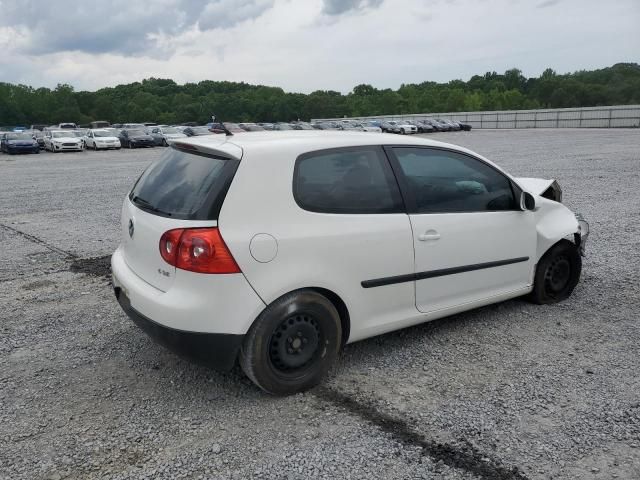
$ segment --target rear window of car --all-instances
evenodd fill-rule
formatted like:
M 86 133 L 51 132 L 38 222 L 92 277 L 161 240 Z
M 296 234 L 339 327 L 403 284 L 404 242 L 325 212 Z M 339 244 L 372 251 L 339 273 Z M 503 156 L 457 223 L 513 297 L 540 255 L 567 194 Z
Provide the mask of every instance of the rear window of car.
M 390 166 L 380 147 L 355 147 L 357 148 L 334 149 L 304 154 L 297 159 L 294 175 L 294 197 L 299 206 L 305 210 L 322 213 L 360 214 L 396 213 L 404 210 L 398 186 Z
M 148 167 L 135 184 L 129 196 L 130 200 L 143 210 L 157 215 L 180 219 L 199 220 L 217 220 L 221 206 L 239 162 L 235 159 L 231 159 L 171 148 L 163 154 L 162 158 Z

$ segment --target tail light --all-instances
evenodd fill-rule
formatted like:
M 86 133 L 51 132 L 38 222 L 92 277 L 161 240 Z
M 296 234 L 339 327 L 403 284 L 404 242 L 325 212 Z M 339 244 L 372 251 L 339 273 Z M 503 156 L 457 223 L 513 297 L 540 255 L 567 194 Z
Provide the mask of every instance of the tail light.
M 159 247 L 162 258 L 168 263 L 176 268 L 199 273 L 219 274 L 240 273 L 241 271 L 221 236 L 217 227 L 211 228 L 177 229 L 166 231 L 160 239 Z

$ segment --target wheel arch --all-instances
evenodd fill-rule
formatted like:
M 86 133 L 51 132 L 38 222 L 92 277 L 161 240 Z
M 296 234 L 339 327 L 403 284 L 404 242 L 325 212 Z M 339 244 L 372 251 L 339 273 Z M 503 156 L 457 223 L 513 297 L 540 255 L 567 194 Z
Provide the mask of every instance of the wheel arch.
M 346 304 L 342 298 L 336 293 L 328 288 L 315 286 L 307 286 L 293 289 L 293 290 L 286 291 L 278 295 L 269 302 L 265 302 L 265 306 L 260 313 L 266 309 L 270 305 L 279 299 L 287 295 L 302 291 L 311 291 L 320 294 L 329 300 L 337 310 L 340 318 L 342 333 L 342 339 L 341 346 L 344 346 L 348 341 L 350 335 L 351 323 L 350 313 Z M 256 321 L 260 315 L 258 315 L 248 324 L 247 332 Z

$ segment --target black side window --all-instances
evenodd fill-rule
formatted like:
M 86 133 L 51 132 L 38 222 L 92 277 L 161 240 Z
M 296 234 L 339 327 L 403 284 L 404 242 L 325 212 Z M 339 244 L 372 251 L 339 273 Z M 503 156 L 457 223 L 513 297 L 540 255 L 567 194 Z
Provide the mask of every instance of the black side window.
M 487 211 L 516 210 L 517 206 L 510 181 L 505 175 L 479 160 L 463 154 L 449 151 L 424 148 L 412 148 L 396 147 L 394 151 L 407 180 L 408 186 L 415 200 L 416 213 L 478 212 Z
M 298 157 L 294 173 L 293 191 L 295 200 L 301 208 L 314 212 L 348 214 L 398 213 L 404 210 L 398 186 L 388 162 L 380 147 L 357 147 L 359 148 L 336 149 L 308 153 Z

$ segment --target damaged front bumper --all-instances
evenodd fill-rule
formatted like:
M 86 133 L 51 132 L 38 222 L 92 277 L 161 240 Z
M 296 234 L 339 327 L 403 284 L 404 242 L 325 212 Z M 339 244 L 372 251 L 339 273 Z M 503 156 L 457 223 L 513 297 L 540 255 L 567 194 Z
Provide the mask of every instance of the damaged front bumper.
M 575 241 L 579 248 L 580 254 L 585 257 L 585 250 L 587 241 L 589 236 L 590 230 L 589 224 L 580 213 L 576 213 L 575 215 L 578 222 L 578 232 L 575 233 Z

